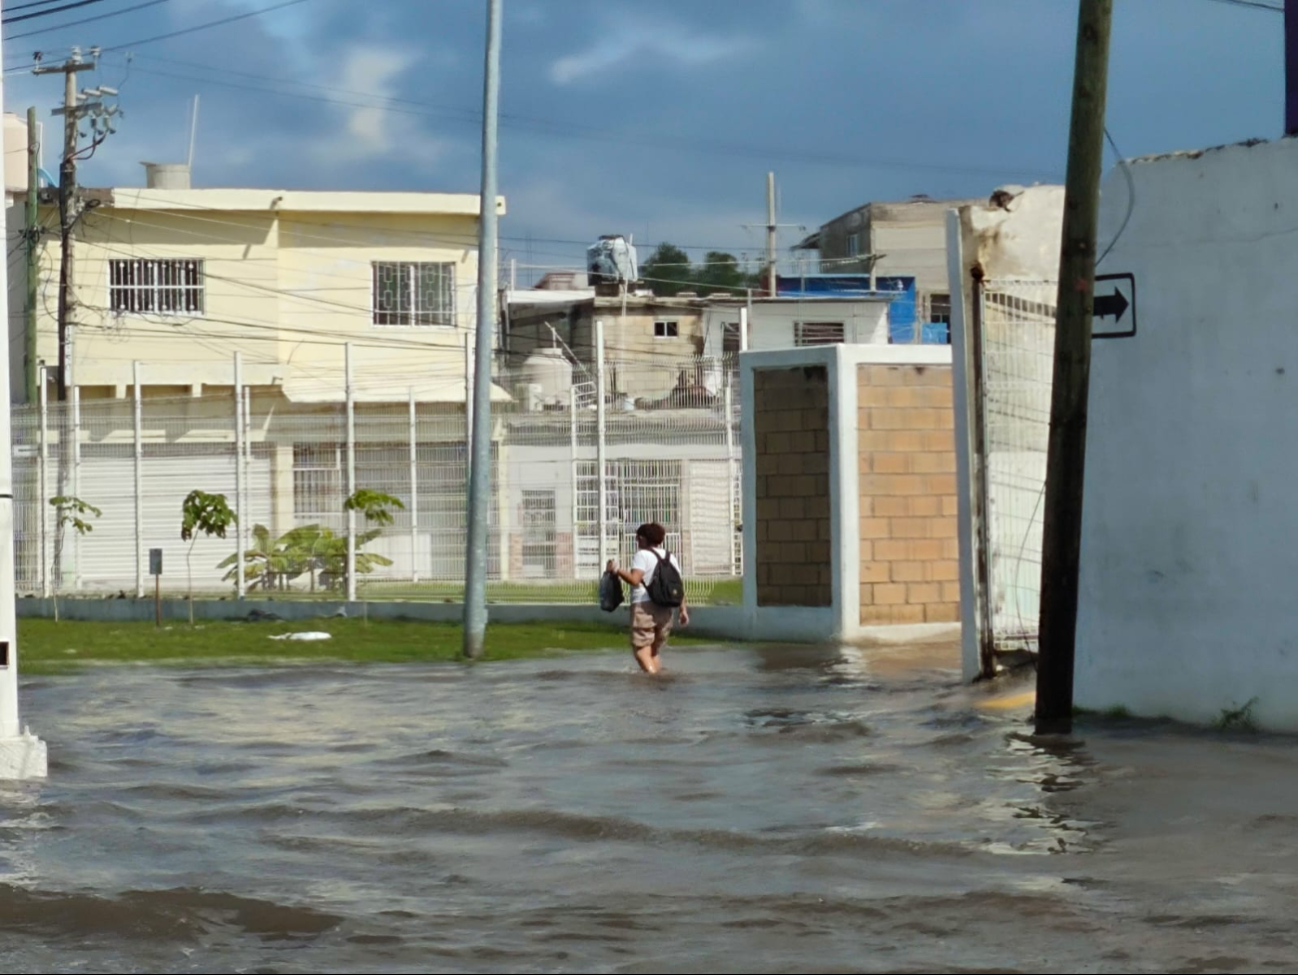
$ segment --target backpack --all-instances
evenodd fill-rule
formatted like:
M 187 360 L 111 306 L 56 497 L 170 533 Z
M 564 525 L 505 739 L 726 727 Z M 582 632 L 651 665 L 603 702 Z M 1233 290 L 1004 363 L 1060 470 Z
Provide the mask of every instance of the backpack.
M 649 599 L 655 604 L 666 607 L 680 607 L 684 601 L 685 589 L 681 575 L 671 560 L 670 551 L 665 558 L 654 552 L 657 563 L 653 576 L 646 588 Z

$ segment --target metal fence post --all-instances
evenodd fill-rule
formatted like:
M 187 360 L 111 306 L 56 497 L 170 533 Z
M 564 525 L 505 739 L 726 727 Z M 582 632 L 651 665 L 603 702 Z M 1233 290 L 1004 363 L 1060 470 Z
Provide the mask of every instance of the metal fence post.
M 245 528 L 246 518 L 244 484 L 244 421 L 242 367 L 242 357 L 240 352 L 235 352 L 233 364 L 234 376 L 235 491 L 236 497 L 235 508 L 238 520 L 236 527 L 236 597 L 243 600 L 246 595 L 245 562 Z
M 81 439 L 81 396 L 79 386 L 73 385 L 71 389 L 72 419 L 71 431 L 72 441 L 72 493 L 74 497 L 81 498 L 81 466 L 82 462 Z M 73 590 L 79 591 L 82 583 L 81 564 L 81 532 L 73 532 L 72 538 L 73 556 Z
M 252 528 L 256 520 L 253 514 L 254 503 L 253 498 L 251 473 L 253 456 L 252 437 L 253 420 L 252 415 L 252 402 L 251 385 L 245 384 L 243 388 L 244 455 L 243 489 L 250 515 L 246 537 L 250 541 L 252 537 Z
M 474 410 L 474 360 L 472 340 L 472 333 L 465 335 L 465 415 L 466 481 L 472 477 Z
M 133 364 L 133 430 L 134 452 L 134 529 L 136 598 L 144 598 L 143 496 L 143 482 L 142 397 L 140 362 L 136 360 Z
M 727 367 L 724 390 L 724 417 L 727 458 L 728 484 L 727 495 L 728 499 L 727 522 L 730 556 L 730 565 L 733 572 L 738 562 L 738 553 L 735 526 L 736 488 L 736 464 L 733 421 L 733 394 L 730 379 L 730 372 Z
M 409 417 L 409 476 L 410 508 L 411 578 L 413 583 L 419 583 L 418 533 L 419 529 L 418 508 L 418 420 L 415 393 L 413 387 L 409 391 L 408 411 Z
M 578 411 L 579 407 L 577 386 L 574 382 L 570 390 L 570 418 L 571 436 L 570 461 L 571 515 L 573 579 L 581 579 L 580 543 L 579 462 L 578 456 L 579 440 Z M 599 572 L 603 571 L 602 565 Z
M 596 376 L 597 454 L 598 516 L 599 548 L 598 571 L 602 573 L 608 560 L 607 549 L 607 476 L 606 453 L 606 385 L 604 324 L 602 320 L 595 321 L 596 342 Z
M 40 369 L 38 456 L 38 510 L 40 522 L 40 580 L 42 595 L 48 599 L 51 594 L 51 584 L 49 568 L 49 542 L 48 495 L 49 473 L 48 467 L 49 447 L 48 412 L 49 407 L 47 370 L 43 364 Z
M 347 498 L 350 499 L 356 492 L 355 423 L 352 346 L 349 341 L 345 346 L 346 441 L 346 458 L 347 462 L 346 481 Z M 346 580 L 346 597 L 349 602 L 355 602 L 357 597 L 356 562 L 356 512 L 348 508 L 347 513 Z

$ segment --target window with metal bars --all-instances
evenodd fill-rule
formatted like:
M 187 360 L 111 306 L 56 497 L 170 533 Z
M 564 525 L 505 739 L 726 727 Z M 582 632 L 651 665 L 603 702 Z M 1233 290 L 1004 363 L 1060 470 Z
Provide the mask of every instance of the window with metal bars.
M 845 328 L 843 322 L 796 322 L 795 327 L 795 346 L 804 347 L 843 344 L 845 340 Z
M 318 524 L 338 530 L 343 524 L 344 478 L 343 446 L 339 444 L 300 444 L 294 444 L 294 514 L 298 525 Z
M 739 322 L 728 322 L 723 324 L 723 353 L 728 354 L 733 353 L 737 353 L 741 351 L 741 331 Z
M 110 309 L 116 314 L 201 315 L 204 310 L 204 261 L 196 259 L 142 259 L 113 259 L 109 261 L 109 287 Z
M 455 267 L 453 263 L 375 262 L 373 266 L 373 324 L 385 326 L 430 326 L 455 327 Z

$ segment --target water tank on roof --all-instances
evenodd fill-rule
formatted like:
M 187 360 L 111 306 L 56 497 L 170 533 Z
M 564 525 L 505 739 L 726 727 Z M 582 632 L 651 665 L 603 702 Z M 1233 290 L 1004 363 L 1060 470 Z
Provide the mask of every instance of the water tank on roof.
M 607 284 L 634 283 L 638 278 L 638 268 L 635 247 L 623 235 L 611 235 L 602 237 L 587 249 L 587 261 L 588 283 L 592 286 Z
M 573 367 L 561 348 L 538 349 L 528 357 L 521 366 L 518 378 L 519 386 L 535 387 L 534 400 L 539 406 L 568 406 L 571 400 L 573 381 Z
M 155 189 L 182 190 L 191 188 L 190 166 L 186 164 L 167 164 L 146 162 L 142 164 L 146 170 L 146 188 Z

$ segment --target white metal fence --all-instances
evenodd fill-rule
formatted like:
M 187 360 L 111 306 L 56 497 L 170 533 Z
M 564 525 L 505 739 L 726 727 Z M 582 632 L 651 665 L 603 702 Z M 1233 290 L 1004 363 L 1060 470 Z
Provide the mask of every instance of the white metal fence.
M 988 280 L 979 289 L 983 377 L 984 468 L 986 479 L 986 525 L 990 591 L 988 595 L 993 640 L 1000 649 L 1035 642 L 1038 633 L 1044 493 L 1054 352 L 1056 282 Z
M 389 401 L 355 403 L 350 425 L 345 396 L 326 404 L 293 404 L 272 387 L 239 388 L 232 363 L 229 386 L 206 386 L 200 396 L 113 395 L 111 390 L 75 390 L 71 402 L 18 407 L 13 413 L 19 592 L 133 596 L 153 591 L 148 550 L 164 550 L 163 590 L 174 594 L 187 590 L 189 566 L 197 593 L 236 595 L 236 556 L 242 536 L 247 593 L 287 598 L 346 592 L 338 554 L 346 549 L 348 484 L 398 498 L 391 525 L 359 523 L 357 584 L 363 598 L 459 600 L 463 589 L 467 468 L 467 424 L 463 405 L 423 403 L 396 390 Z M 651 362 L 628 360 L 606 365 L 607 408 L 601 426 L 595 408 L 594 375 L 578 365 L 569 394 L 519 396 L 494 408 L 489 600 L 584 603 L 593 600 L 604 557 L 629 561 L 638 524 L 657 520 L 666 526 L 696 602 L 738 602 L 740 595 L 739 406 L 732 361 Z M 201 537 L 191 546 L 180 539 L 183 500 L 194 489 L 223 494 L 239 515 L 239 529 L 225 539 Z M 55 496 L 77 497 L 102 511 L 85 534 L 60 524 Z M 639 390 L 660 382 L 662 394 L 632 403 L 617 395 L 630 376 Z M 502 367 L 494 381 L 513 395 L 513 375 Z M 703 373 L 721 378 L 701 385 L 680 378 Z M 357 376 L 371 390 L 383 380 Z M 598 474 L 600 452 L 605 458 L 603 483 Z M 599 539 L 601 496 L 605 539 Z

